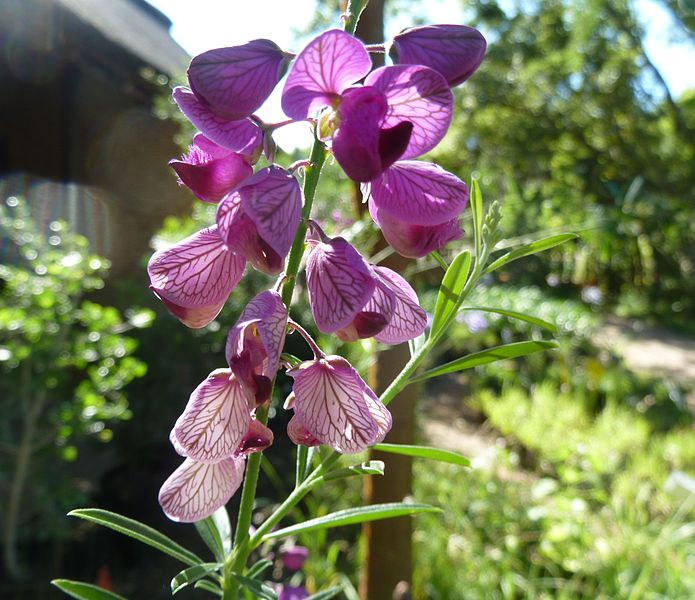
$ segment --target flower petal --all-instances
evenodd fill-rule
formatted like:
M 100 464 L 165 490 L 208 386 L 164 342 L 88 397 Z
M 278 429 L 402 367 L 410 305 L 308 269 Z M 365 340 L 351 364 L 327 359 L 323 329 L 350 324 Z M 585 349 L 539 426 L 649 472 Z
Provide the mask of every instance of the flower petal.
M 288 62 L 282 50 L 272 41 L 265 39 L 256 39 L 242 45 L 210 50 L 193 58 L 187 72 L 190 85 L 196 96 L 206 102 L 215 113 L 229 120 L 238 120 L 249 116 L 263 104 L 285 72 Z
M 168 518 L 179 522 L 194 522 L 205 518 L 227 503 L 242 483 L 245 463 L 244 457 L 234 457 L 213 464 L 199 463 L 189 458 L 164 482 L 159 493 L 159 502 Z
M 378 429 L 366 402 L 364 389 L 366 385 L 355 370 L 342 357 L 331 356 L 303 363 L 298 367 L 286 372 L 295 379 L 293 389 L 296 396 L 294 407 L 296 417 L 313 436 L 323 444 L 343 453 L 354 453 L 362 451 L 372 444 L 378 435 Z
M 444 77 L 437 72 L 424 66 L 398 65 L 376 69 L 365 80 L 365 85 L 374 87 L 386 95 L 389 106 L 389 110 L 382 124 L 383 129 L 393 127 L 404 121 L 412 122 L 413 128 L 407 148 L 400 158 L 405 159 L 414 158 L 434 148 L 445 135 L 451 123 L 453 112 L 453 95 Z
M 152 285 L 150 288 L 159 298 L 171 313 L 185 325 L 190 328 L 195 329 L 199 329 L 204 327 L 211 323 L 218 315 L 226 302 L 226 298 L 215 304 L 208 306 L 197 308 L 189 308 L 180 306 L 159 295 Z
M 262 133 L 258 125 L 249 119 L 231 120 L 218 116 L 200 101 L 195 96 L 189 89 L 180 86 L 175 88 L 172 95 L 174 100 L 184 114 L 195 127 L 212 141 L 224 147 L 244 155 L 255 155 L 262 143 Z
M 244 329 L 252 325 L 255 329 L 253 334 L 258 336 L 265 351 L 267 362 L 261 373 L 270 379 L 274 378 L 279 366 L 279 360 L 284 344 L 288 315 L 287 310 L 280 296 L 277 292 L 266 290 L 255 297 L 249 302 L 228 334 L 225 349 L 225 353 L 228 364 L 233 365 L 236 357 L 240 356 L 244 349 L 245 343 Z
M 441 73 L 452 87 L 464 82 L 475 72 L 483 60 L 486 50 L 486 40 L 477 29 L 460 25 L 428 25 L 408 29 L 395 36 L 390 53 L 395 64 L 418 64 L 427 66 Z
M 330 333 L 349 324 L 371 297 L 374 291 L 375 284 L 368 265 L 357 251 L 344 238 L 335 238 L 327 242 L 319 242 L 307 261 L 306 274 L 312 313 L 317 326 L 322 332 Z
M 392 316 L 395 300 L 395 296 L 391 288 L 376 280 L 374 293 L 370 299 L 349 325 L 336 331 L 336 335 L 343 341 L 348 342 L 375 336 L 387 326 Z
M 390 430 L 392 426 L 392 415 L 371 389 L 364 383 L 364 397 L 371 415 L 377 427 L 377 436 L 372 443 L 375 444 L 382 442 L 386 435 Z
M 416 293 L 405 279 L 390 269 L 383 267 L 373 266 L 374 275 L 393 292 L 394 296 L 393 308 L 389 324 L 375 336 L 376 341 L 389 344 L 397 344 L 415 338 L 424 332 L 427 324 L 427 316 L 424 310 L 420 307 Z
M 344 90 L 367 75 L 371 69 L 372 65 L 369 55 L 363 44 L 353 36 L 340 30 L 334 29 L 323 33 L 312 40 L 297 57 L 290 70 L 282 95 L 282 109 L 288 117 L 299 120 L 305 119 L 322 108 L 333 104 Z
M 437 225 L 458 217 L 464 210 L 468 201 L 469 191 L 467 185 L 457 177 L 435 164 L 418 161 L 399 161 L 386 171 L 382 176 L 371 182 L 371 197 L 381 213 L 385 212 L 409 224 L 426 225 Z
M 179 318 L 185 321 L 187 317 L 186 312 L 178 309 L 207 309 L 203 311 L 197 311 L 195 317 L 208 317 L 212 320 L 241 278 L 244 268 L 244 259 L 227 250 L 215 226 L 197 232 L 168 249 L 157 252 L 149 259 L 148 268 L 152 290 L 165 301 L 172 312 Z
M 253 419 L 250 424 L 248 430 L 236 451 L 236 455 L 247 455 L 256 452 L 261 452 L 271 445 L 274 439 L 274 435 L 272 431 L 258 420 Z
M 231 369 L 219 369 L 214 371 L 194 390 L 184 411 L 177 421 L 174 429 L 176 438 L 188 457 L 200 462 L 215 462 L 232 456 L 248 431 L 251 420 L 249 401 L 239 381 L 233 375 Z
M 318 446 L 322 443 L 303 425 L 303 424 L 298 418 L 296 413 L 290 420 L 287 426 L 287 430 L 288 436 L 293 443 L 297 445 L 304 445 L 309 447 Z

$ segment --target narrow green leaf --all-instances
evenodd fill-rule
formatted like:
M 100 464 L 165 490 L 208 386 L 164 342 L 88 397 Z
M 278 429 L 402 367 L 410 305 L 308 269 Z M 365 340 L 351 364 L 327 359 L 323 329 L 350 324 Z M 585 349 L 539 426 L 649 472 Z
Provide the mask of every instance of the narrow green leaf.
M 395 454 L 404 455 L 433 460 L 469 467 L 471 463 L 467 457 L 452 451 L 437 448 L 422 446 L 381 443 L 371 447 L 375 450 Z
M 325 480 L 330 480 L 353 476 L 364 475 L 383 475 L 385 466 L 383 461 L 374 460 L 357 465 L 353 465 L 326 473 L 322 478 Z
M 470 203 L 473 219 L 475 254 L 476 260 L 479 260 L 480 256 L 482 236 L 482 229 L 484 218 L 482 194 L 477 180 L 472 178 L 470 193 Z
M 114 530 L 151 546 L 189 565 L 196 565 L 203 562 L 197 555 L 178 544 L 165 535 L 150 527 L 132 519 L 101 509 L 77 509 L 69 512 L 67 516 L 73 516 L 84 519 Z
M 336 512 L 268 533 L 263 537 L 263 541 L 281 538 L 300 533 L 383 519 L 426 512 L 440 512 L 439 508 L 424 504 L 408 503 L 385 503 L 347 509 Z
M 436 336 L 439 332 L 448 322 L 451 315 L 456 309 L 461 292 L 463 289 L 469 274 L 471 263 L 471 255 L 469 251 L 465 250 L 456 256 L 447 270 L 442 281 L 438 294 L 434 312 L 430 336 Z
M 274 589 L 267 585 L 257 580 L 242 576 L 235 573 L 230 574 L 242 585 L 255 594 L 254 598 L 259 598 L 265 600 L 277 600 L 278 596 Z
M 514 311 L 504 309 L 485 307 L 465 307 L 460 309 L 462 311 L 467 310 L 471 310 L 489 312 L 498 314 L 533 324 L 545 329 L 555 334 L 559 333 L 558 332 L 557 326 L 554 324 L 534 316 Z
M 223 506 L 209 517 L 195 523 L 196 529 L 201 537 L 218 561 L 223 562 L 228 554 L 231 552 L 231 526 L 226 508 Z
M 532 242 L 509 252 L 500 257 L 487 266 L 484 273 L 490 273 L 500 267 L 520 258 L 531 255 L 536 254 L 561 244 L 572 239 L 578 238 L 578 235 L 571 233 L 564 233 L 543 238 Z
M 520 357 L 537 352 L 558 347 L 558 343 L 551 341 L 525 341 L 512 343 L 491 348 L 478 352 L 470 354 L 430 370 L 410 380 L 410 383 L 422 381 L 432 377 L 463 370 L 477 366 L 487 364 L 501 360 Z
M 223 593 L 220 587 L 215 584 L 209 580 L 202 579 L 195 582 L 194 587 L 196 589 L 202 589 L 218 596 L 222 597 Z
M 323 591 L 318 592 L 306 598 L 306 600 L 328 600 L 336 596 L 343 591 L 343 585 L 338 585 L 340 586 L 335 586 Z
M 203 563 L 185 569 L 180 572 L 172 579 L 170 584 L 172 595 L 191 584 L 196 582 L 210 573 L 216 571 L 222 566 L 221 563 Z
M 56 579 L 51 581 L 51 584 L 55 586 L 69 596 L 81 600 L 126 600 L 126 598 L 92 584 L 76 581 L 64 579 Z
M 265 570 L 274 564 L 269 559 L 262 558 L 251 566 L 248 570 L 246 576 L 251 579 L 257 579 Z

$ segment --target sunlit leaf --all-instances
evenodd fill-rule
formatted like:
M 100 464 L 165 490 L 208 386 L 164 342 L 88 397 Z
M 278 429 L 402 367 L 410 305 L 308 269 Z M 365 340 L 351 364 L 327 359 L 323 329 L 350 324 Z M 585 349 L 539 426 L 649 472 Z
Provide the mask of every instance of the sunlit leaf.
M 344 590 L 343 586 L 339 585 L 317 593 L 307 597 L 306 600 L 328 600 L 335 597 Z
M 382 461 L 375 460 L 356 465 L 354 465 L 328 472 L 323 477 L 324 480 L 329 480 L 362 475 L 383 475 L 385 466 Z
M 459 310 L 469 310 L 495 313 L 515 319 L 524 321 L 538 326 L 556 334 L 558 333 L 557 325 L 554 324 L 534 316 L 519 312 L 499 308 L 481 307 L 464 307 Z
M 170 585 L 172 593 L 172 595 L 191 584 L 196 582 L 207 575 L 217 570 L 222 566 L 221 563 L 203 563 L 185 569 L 177 574 L 171 581 Z
M 484 272 L 489 273 L 517 259 L 539 253 L 561 244 L 567 241 L 578 238 L 578 235 L 571 233 L 564 233 L 543 238 L 532 242 L 509 252 L 500 257 L 487 266 Z
M 79 600 L 126 600 L 124 597 L 106 590 L 95 585 L 81 582 L 64 579 L 56 579 L 51 581 L 51 584 L 55 586 L 66 594 Z
M 389 453 L 409 456 L 433 460 L 469 467 L 471 463 L 467 457 L 452 451 L 436 448 L 423 446 L 381 443 L 371 447 L 375 450 Z
M 282 538 L 300 533 L 383 519 L 420 513 L 440 512 L 439 508 L 424 504 L 408 503 L 386 503 L 346 509 L 271 532 L 263 537 L 263 541 Z
M 201 579 L 194 583 L 194 589 L 202 589 L 220 597 L 223 595 L 221 588 L 209 580 Z
M 482 228 L 484 219 L 482 194 L 477 179 L 472 179 L 469 199 L 472 215 L 473 213 L 473 222 L 475 249 L 475 254 L 477 260 L 480 256 L 482 233 Z
M 260 577 L 264 571 L 271 566 L 272 566 L 273 562 L 265 558 L 262 558 L 252 565 L 247 571 L 246 576 L 251 579 L 256 579 Z
M 431 334 L 432 337 L 436 336 L 442 328 L 448 322 L 458 303 L 459 297 L 468 277 L 471 263 L 471 254 L 467 249 L 456 256 L 448 268 L 442 281 L 438 294 L 432 323 Z
M 558 343 L 551 341 L 524 341 L 498 346 L 474 353 L 465 356 L 430 370 L 410 380 L 411 383 L 425 380 L 436 376 L 468 369 L 477 366 L 487 364 L 501 360 L 520 357 L 537 352 L 558 347 Z
M 200 521 L 195 522 L 195 526 L 200 536 L 213 553 L 218 560 L 223 561 L 227 555 L 231 552 L 231 527 L 228 514 L 225 507 L 223 505 L 209 517 Z
M 251 579 L 234 573 L 230 574 L 243 586 L 249 590 L 254 594 L 254 598 L 259 598 L 263 600 L 277 600 L 278 596 L 274 589 L 267 585 L 255 579 Z
M 84 519 L 114 530 L 151 546 L 189 565 L 196 565 L 204 563 L 199 557 L 161 533 L 146 525 L 132 519 L 101 509 L 77 509 L 68 513 L 68 515 Z

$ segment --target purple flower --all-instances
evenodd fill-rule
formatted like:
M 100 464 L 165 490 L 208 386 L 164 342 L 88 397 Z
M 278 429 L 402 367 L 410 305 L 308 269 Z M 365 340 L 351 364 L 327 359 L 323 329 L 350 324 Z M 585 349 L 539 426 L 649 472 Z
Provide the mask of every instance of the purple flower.
M 246 432 L 233 454 L 216 462 L 202 462 L 189 457 L 173 432 L 171 437 L 175 450 L 186 459 L 163 484 L 159 493 L 159 502 L 166 515 L 172 520 L 182 522 L 194 522 L 205 518 L 227 503 L 242 483 L 246 455 L 252 452 L 262 451 L 272 443 L 273 435 L 271 431 L 256 420 L 251 420 Z
M 370 73 L 371 61 L 364 45 L 350 34 L 337 30 L 330 30 L 313 39 L 298 56 L 291 69 L 283 91 L 282 108 L 293 119 L 305 119 L 323 109 L 331 109 L 335 114 L 323 118 L 325 134 L 333 133 L 333 154 L 348 176 L 357 181 L 371 181 L 400 158 L 414 158 L 433 148 L 446 133 L 452 118 L 453 97 L 446 81 L 439 73 L 427 67 L 404 65 L 380 68 Z M 353 87 L 365 76 L 364 85 Z
M 287 310 L 279 294 L 273 291 L 263 291 L 250 301 L 229 333 L 226 344 L 226 359 L 237 378 L 257 404 L 269 399 L 273 380 L 279 367 L 280 356 L 284 343 L 288 317 Z
M 417 337 L 424 331 L 426 324 L 426 314 L 419 306 L 417 297 L 411 286 L 399 275 L 387 268 L 369 265 L 354 248 L 343 238 L 328 238 L 324 236 L 324 240 L 318 243 L 307 261 L 306 273 L 312 313 L 318 328 L 325 333 L 336 333 L 345 342 L 373 336 L 382 343 L 395 344 Z
M 265 39 L 257 39 L 238 46 L 209 50 L 193 58 L 187 72 L 191 89 L 197 98 L 208 106 L 212 112 L 231 121 L 242 119 L 249 116 L 261 106 L 271 93 L 285 72 L 289 61 L 284 52 L 272 41 Z
M 301 569 L 309 555 L 309 550 L 305 547 L 297 545 L 284 548 L 281 552 L 282 563 L 285 568 L 291 571 L 297 571 Z
M 304 600 L 309 597 L 309 594 L 305 587 L 301 585 L 300 586 L 280 585 L 278 591 L 278 600 Z
M 395 64 L 417 64 L 427 66 L 441 73 L 452 87 L 459 85 L 468 79 L 477 69 L 483 60 L 486 50 L 486 40 L 477 29 L 460 25 L 428 25 L 406 29 L 395 37 L 392 43 L 390 54 Z
M 147 266 L 151 284 L 150 288 L 164 303 L 171 312 L 189 328 L 202 328 L 211 322 L 221 310 L 229 295 L 241 278 L 245 264 L 244 259 L 228 249 L 218 232 L 217 225 L 200 231 L 165 250 L 156 252 L 151 258 Z
M 230 250 L 246 258 L 257 269 L 270 275 L 278 274 L 283 269 L 283 261 L 290 249 L 301 215 L 301 191 L 294 176 L 280 167 L 273 165 L 259 171 L 220 202 L 217 212 L 217 221 L 222 238 Z
M 391 427 L 391 415 L 351 365 L 344 358 L 337 356 L 324 356 L 305 362 L 286 372 L 294 379 L 293 391 L 294 399 L 292 406 L 295 413 L 291 423 L 295 431 L 302 431 L 315 440 L 342 453 L 357 453 L 382 440 Z M 296 441 L 290 431 L 291 440 Z
M 177 173 L 180 183 L 186 185 L 200 200 L 215 203 L 220 200 L 242 181 L 250 177 L 254 171 L 243 156 L 218 145 L 199 133 L 194 136 L 193 144 L 189 146 L 188 153 L 179 160 L 172 160 L 168 163 Z

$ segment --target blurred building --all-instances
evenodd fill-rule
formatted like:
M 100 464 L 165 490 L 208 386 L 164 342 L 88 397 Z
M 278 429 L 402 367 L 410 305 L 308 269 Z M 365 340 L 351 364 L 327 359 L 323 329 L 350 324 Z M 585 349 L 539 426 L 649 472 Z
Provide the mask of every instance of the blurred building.
M 156 117 L 152 107 L 157 96 L 165 96 L 170 77 L 184 72 L 189 56 L 169 37 L 170 20 L 143 0 L 0 0 L 0 199 L 16 194 L 27 198 L 35 218 L 45 227 L 56 218 L 67 220 L 75 230 L 89 237 L 94 251 L 111 259 L 114 274 L 132 269 L 147 248 L 150 237 L 166 215 L 183 213 L 190 208 L 191 196 L 178 187 L 166 161 L 180 153 L 173 140 L 177 125 Z

